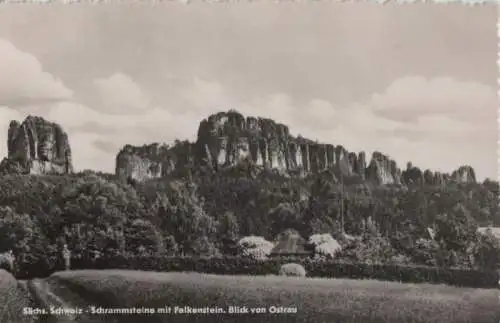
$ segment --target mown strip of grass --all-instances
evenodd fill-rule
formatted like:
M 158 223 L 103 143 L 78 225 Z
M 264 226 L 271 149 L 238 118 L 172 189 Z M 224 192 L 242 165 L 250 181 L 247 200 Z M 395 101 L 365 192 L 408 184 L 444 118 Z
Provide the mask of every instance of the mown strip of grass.
M 296 308 L 297 313 L 279 314 L 203 314 L 120 315 L 110 316 L 110 320 L 119 317 L 126 322 L 221 322 L 268 322 L 355 323 L 402 323 L 406 322 L 419 323 L 494 323 L 500 320 L 499 292 L 495 290 L 488 290 L 424 284 L 412 285 L 377 281 L 333 279 L 278 277 L 274 276 L 222 276 L 192 273 L 162 273 L 131 271 L 105 270 L 103 271 L 80 271 L 56 273 L 50 279 L 52 284 L 61 284 L 88 300 L 88 304 L 99 304 L 105 307 L 125 308 L 136 307 L 158 308 L 168 306 L 189 306 L 193 307 L 216 306 L 227 310 L 229 306 L 245 306 L 249 308 L 269 308 L 270 306 Z
M 33 305 L 32 301 L 29 296 L 27 290 L 23 290 L 19 285 L 15 278 L 9 273 L 0 269 L 0 322 L 11 323 L 25 323 L 32 322 L 32 317 L 23 315 L 23 308 L 28 307 Z

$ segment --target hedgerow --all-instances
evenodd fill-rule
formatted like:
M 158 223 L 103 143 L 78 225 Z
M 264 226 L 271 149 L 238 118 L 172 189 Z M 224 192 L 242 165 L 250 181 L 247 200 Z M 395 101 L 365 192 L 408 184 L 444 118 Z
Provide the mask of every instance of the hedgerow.
M 216 258 L 188 257 L 117 256 L 104 256 L 93 260 L 87 259 L 73 259 L 72 264 L 72 269 L 122 269 L 165 272 L 196 272 L 223 275 L 278 275 L 282 265 L 291 262 L 302 265 L 306 270 L 309 277 L 363 279 L 371 279 L 387 281 L 397 281 L 405 283 L 424 283 L 445 284 L 457 286 L 479 288 L 496 288 L 498 283 L 499 275 L 496 271 L 483 271 L 433 267 L 359 263 L 344 263 L 333 260 L 318 260 L 307 258 L 272 258 L 263 260 L 240 257 L 222 257 Z

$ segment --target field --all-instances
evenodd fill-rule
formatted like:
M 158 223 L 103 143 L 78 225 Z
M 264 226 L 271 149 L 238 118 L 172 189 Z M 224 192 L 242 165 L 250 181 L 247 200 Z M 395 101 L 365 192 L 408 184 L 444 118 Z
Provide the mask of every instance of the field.
M 21 315 L 23 307 L 30 306 L 31 301 L 26 290 L 15 279 L 10 273 L 0 269 L 0 322 L 11 323 L 26 323 L 31 321 L 29 317 Z
M 416 285 L 364 280 L 301 278 L 270 276 L 222 276 L 193 273 L 162 273 L 116 270 L 78 271 L 56 273 L 49 278 L 49 284 L 54 292 L 75 306 L 89 306 L 97 303 L 106 308 L 159 308 L 172 307 L 172 314 L 138 315 L 115 314 L 109 317 L 106 322 L 122 321 L 147 323 L 152 322 L 269 322 L 355 323 L 402 323 L 406 322 L 419 323 L 497 323 L 500 319 L 500 293 L 496 290 L 460 288 L 441 285 L 420 284 Z M 262 308 L 268 313 L 252 314 L 173 314 L 175 306 L 206 307 L 218 307 L 227 312 L 230 306 L 253 308 Z M 272 305 L 276 310 L 286 310 L 292 313 L 270 313 Z

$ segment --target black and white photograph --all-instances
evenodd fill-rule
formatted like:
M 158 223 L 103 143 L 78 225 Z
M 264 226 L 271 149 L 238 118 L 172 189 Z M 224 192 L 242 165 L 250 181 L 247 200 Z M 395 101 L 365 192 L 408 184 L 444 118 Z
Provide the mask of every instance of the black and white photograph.
M 277 323 L 500 323 L 500 241 L 498 129 L 498 53 L 497 9 L 494 3 L 480 5 L 354 1 L 243 1 L 214 3 L 133 1 L 126 3 L 0 4 L 0 323 L 190 322 Z

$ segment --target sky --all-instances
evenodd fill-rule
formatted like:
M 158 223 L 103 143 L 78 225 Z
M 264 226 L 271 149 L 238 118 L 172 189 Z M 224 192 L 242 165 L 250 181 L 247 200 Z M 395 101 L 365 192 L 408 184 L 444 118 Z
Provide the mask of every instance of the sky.
M 71 5 L 5 5 L 0 8 L 0 157 L 7 156 L 6 138 L 10 119 L 21 120 L 28 115 L 37 115 L 58 123 L 68 132 L 73 152 L 73 160 L 76 170 L 91 169 L 114 172 L 116 154 L 124 144 L 140 145 L 155 142 L 171 143 L 176 139 L 195 139 L 199 122 L 214 112 L 235 109 L 246 115 L 269 117 L 290 126 L 291 133 L 334 145 L 341 144 L 350 151 L 383 152 L 396 160 L 402 169 L 408 161 L 420 167 L 449 172 L 464 164 L 473 166 L 479 179 L 498 178 L 497 137 L 497 51 L 496 11 L 493 4 L 473 7 L 459 4 L 380 4 L 364 2 L 302 2 L 272 3 L 255 2 L 213 3 L 112 4 L 104 5 L 75 4 Z

